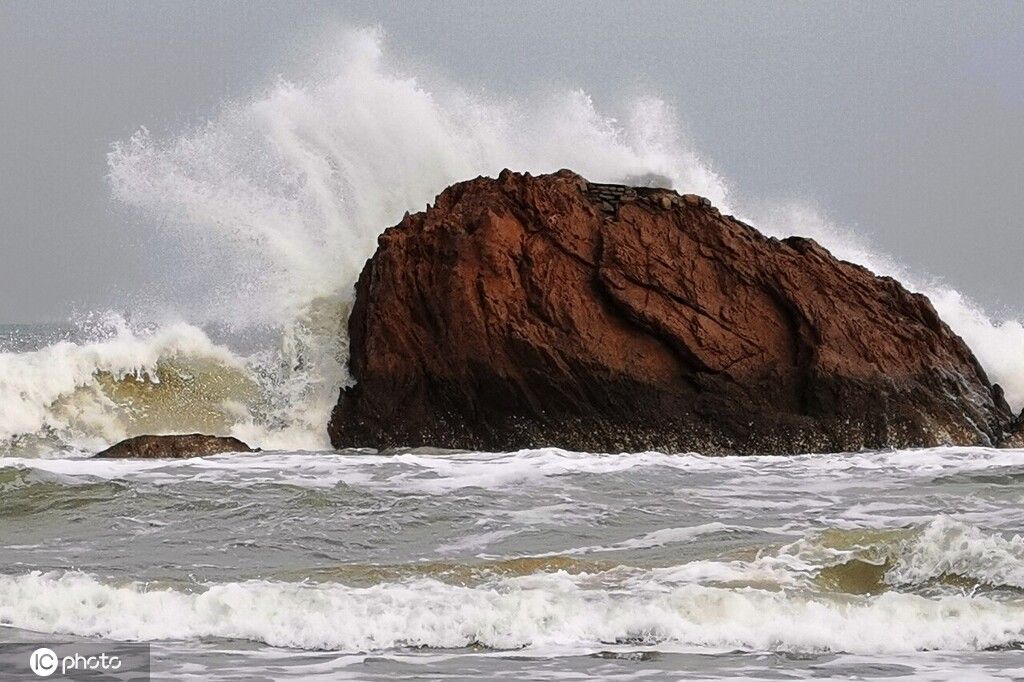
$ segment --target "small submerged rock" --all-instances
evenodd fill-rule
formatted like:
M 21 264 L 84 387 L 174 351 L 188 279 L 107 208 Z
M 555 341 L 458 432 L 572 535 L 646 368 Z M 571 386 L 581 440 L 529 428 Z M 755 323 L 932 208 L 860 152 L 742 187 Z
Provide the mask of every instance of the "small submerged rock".
M 184 435 L 144 435 L 126 439 L 95 455 L 96 458 L 141 458 L 146 459 L 169 458 L 189 458 L 229 452 L 259 452 L 238 438 L 207 435 L 197 433 Z

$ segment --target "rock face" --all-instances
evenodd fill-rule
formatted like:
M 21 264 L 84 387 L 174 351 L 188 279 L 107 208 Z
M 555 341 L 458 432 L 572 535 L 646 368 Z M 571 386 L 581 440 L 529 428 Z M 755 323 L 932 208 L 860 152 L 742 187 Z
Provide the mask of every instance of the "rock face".
M 1003 447 L 1012 448 L 1020 448 L 1024 449 L 1024 409 L 1009 428 L 1009 432 L 1007 436 L 1001 444 Z
M 126 439 L 95 455 L 98 458 L 142 458 L 146 459 L 167 458 L 190 458 L 228 452 L 258 452 L 240 440 L 232 437 L 223 437 L 197 434 L 169 435 L 159 436 L 145 435 Z
M 362 272 L 350 321 L 352 386 L 343 390 L 328 427 L 334 447 L 427 446 L 495 450 L 548 446 L 590 451 L 657 450 L 714 453 L 789 453 L 999 442 L 1012 417 L 999 389 L 992 386 L 967 346 L 941 321 L 925 296 L 909 293 L 894 280 L 836 259 L 811 239 L 771 239 L 711 206 L 708 199 L 661 189 L 592 184 L 568 170 L 538 178 L 505 171 L 496 179 L 480 178 L 450 187 L 423 213 L 408 216 L 380 237 L 378 250 Z

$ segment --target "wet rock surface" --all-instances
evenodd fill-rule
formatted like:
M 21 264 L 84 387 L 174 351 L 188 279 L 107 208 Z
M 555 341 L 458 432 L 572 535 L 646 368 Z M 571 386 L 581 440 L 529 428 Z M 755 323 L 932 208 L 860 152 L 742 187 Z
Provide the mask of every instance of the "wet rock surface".
M 569 171 L 537 177 L 505 171 L 496 179 L 480 178 L 447 188 L 426 212 L 408 216 L 381 236 L 378 249 L 361 274 L 350 322 L 352 387 L 343 390 L 328 427 L 334 447 L 431 447 L 495 450 L 548 446 L 603 452 L 650 449 L 712 453 L 791 453 L 1001 442 L 1013 418 L 998 387 L 993 388 L 970 350 L 939 318 L 926 297 L 908 292 L 896 281 L 835 258 L 814 241 L 798 237 L 776 240 L 717 210 L 705 198 L 664 189 L 592 183 Z
M 1022 411 L 1013 424 L 1010 425 L 1007 435 L 1001 444 L 1003 447 L 1012 448 L 1024 448 L 1024 411 Z
M 96 458 L 140 458 L 144 459 L 196 457 L 229 452 L 258 452 L 241 440 L 231 437 L 225 437 L 197 434 L 186 435 L 145 435 L 126 439 L 95 455 Z

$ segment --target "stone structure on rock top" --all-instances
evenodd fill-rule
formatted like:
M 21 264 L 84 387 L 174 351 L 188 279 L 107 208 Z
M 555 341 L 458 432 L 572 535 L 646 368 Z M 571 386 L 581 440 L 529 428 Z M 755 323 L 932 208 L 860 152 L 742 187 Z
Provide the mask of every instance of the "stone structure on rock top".
M 792 453 L 961 444 L 998 444 L 1014 419 L 998 387 L 993 387 L 968 347 L 940 320 L 928 299 L 859 266 L 838 260 L 812 240 L 796 237 L 776 241 L 714 208 L 707 199 L 663 189 L 591 183 L 569 170 L 538 177 L 505 171 L 496 179 L 480 178 L 448 187 L 425 212 L 407 216 L 379 238 L 379 248 L 359 277 L 350 328 L 352 386 L 343 390 L 328 427 L 334 447 L 428 446 L 454 449 L 503 450 L 547 446 L 598 452 L 655 450 L 711 453 Z

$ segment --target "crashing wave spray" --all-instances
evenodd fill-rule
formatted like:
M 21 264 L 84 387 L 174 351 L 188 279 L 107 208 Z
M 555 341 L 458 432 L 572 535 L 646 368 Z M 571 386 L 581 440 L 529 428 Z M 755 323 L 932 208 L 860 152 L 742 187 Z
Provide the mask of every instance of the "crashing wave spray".
M 193 275 L 182 282 L 180 267 L 157 285 L 174 299 L 175 312 L 194 324 L 267 325 L 284 330 L 284 346 L 251 362 L 267 393 L 264 403 L 274 406 L 251 423 L 235 425 L 231 433 L 268 447 L 328 447 L 322 430 L 339 387 L 346 381 L 344 325 L 355 279 L 383 228 L 398 221 L 405 211 L 423 206 L 448 184 L 481 174 L 495 175 L 506 167 L 542 172 L 569 166 L 596 180 L 612 181 L 659 176 L 725 203 L 726 187 L 714 173 L 680 143 L 671 109 L 655 99 L 638 101 L 622 123 L 599 113 L 588 96 L 578 90 L 530 102 L 493 101 L 450 87 L 428 91 L 386 63 L 379 33 L 355 30 L 340 38 L 329 74 L 298 82 L 280 80 L 272 89 L 247 103 L 229 105 L 209 123 L 173 139 L 159 139 L 143 129 L 109 153 L 109 178 L 115 198 L 138 212 L 141 225 L 159 230 L 188 263 Z
M 540 172 L 570 167 L 597 181 L 656 173 L 723 203 L 726 189 L 716 175 L 679 144 L 670 110 L 657 101 L 639 101 L 623 124 L 599 114 L 585 93 L 571 92 L 539 102 L 492 101 L 451 88 L 427 91 L 411 78 L 398 75 L 385 62 L 379 33 L 358 30 L 341 38 L 330 74 L 300 82 L 280 81 L 270 91 L 243 105 L 229 105 L 208 124 L 174 139 L 160 141 L 143 128 L 126 142 L 115 144 L 109 156 L 109 175 L 115 198 L 142 211 L 147 226 L 174 230 L 186 247 L 190 265 L 204 267 L 206 292 L 217 292 L 209 303 L 189 307 L 190 319 L 277 324 L 290 320 L 314 297 L 348 291 L 383 228 L 397 222 L 406 211 L 420 208 L 448 185 L 481 174 L 496 174 L 506 167 Z

